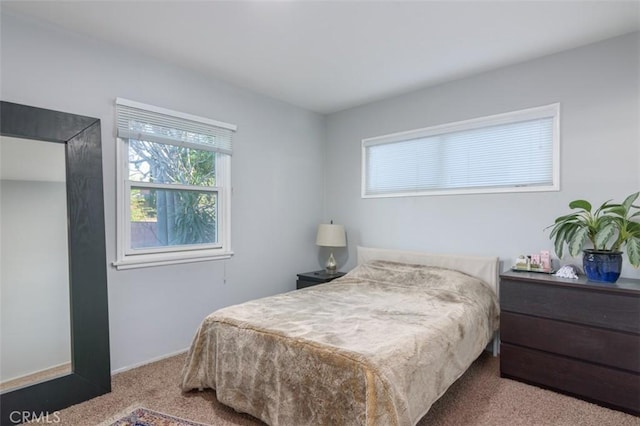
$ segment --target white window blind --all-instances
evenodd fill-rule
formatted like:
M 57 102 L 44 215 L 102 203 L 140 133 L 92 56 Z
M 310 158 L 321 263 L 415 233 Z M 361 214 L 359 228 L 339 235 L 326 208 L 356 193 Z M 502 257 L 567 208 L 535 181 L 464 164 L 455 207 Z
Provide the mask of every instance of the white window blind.
M 124 99 L 118 98 L 116 102 L 116 124 L 118 137 L 128 139 L 128 138 L 188 147 L 197 149 L 221 152 L 231 155 L 232 151 L 232 137 L 237 127 L 231 124 L 148 105 Z
M 559 104 L 552 105 L 389 135 L 363 140 L 363 174 L 362 197 L 376 197 L 463 193 L 555 190 L 559 189 Z

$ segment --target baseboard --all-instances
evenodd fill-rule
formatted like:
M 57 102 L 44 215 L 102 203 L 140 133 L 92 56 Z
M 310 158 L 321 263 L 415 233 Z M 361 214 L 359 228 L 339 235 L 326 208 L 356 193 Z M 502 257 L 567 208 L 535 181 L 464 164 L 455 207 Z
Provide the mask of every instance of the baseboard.
M 142 362 L 112 370 L 111 373 L 113 375 L 120 373 L 152 363 L 166 359 L 186 352 L 190 349 L 188 347 L 177 351 L 150 359 Z

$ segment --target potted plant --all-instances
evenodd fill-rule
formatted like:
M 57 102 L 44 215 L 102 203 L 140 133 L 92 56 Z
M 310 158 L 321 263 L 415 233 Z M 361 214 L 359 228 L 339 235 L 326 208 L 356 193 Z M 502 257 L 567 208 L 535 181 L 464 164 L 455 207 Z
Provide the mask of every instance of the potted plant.
M 556 254 L 562 259 L 565 243 L 571 255 L 576 256 L 583 250 L 583 267 L 588 279 L 592 281 L 609 282 L 615 282 L 619 277 L 622 264 L 622 249 L 626 247 L 629 263 L 636 268 L 640 266 L 640 206 L 633 204 L 639 196 L 640 191 L 630 195 L 620 204 L 607 201 L 593 212 L 591 203 L 585 200 L 574 200 L 568 205 L 574 212 L 557 218 L 551 228 L 550 238 L 554 244 Z M 593 248 L 584 249 L 588 241 Z

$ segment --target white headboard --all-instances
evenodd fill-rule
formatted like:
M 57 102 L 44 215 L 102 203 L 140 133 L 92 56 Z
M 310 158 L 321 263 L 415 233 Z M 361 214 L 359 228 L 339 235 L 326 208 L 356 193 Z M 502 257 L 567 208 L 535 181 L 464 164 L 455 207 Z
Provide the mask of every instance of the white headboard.
M 417 252 L 363 247 L 357 246 L 357 262 L 360 264 L 374 260 L 385 260 L 412 264 L 416 264 L 446 268 L 460 271 L 480 279 L 490 285 L 497 295 L 498 289 L 499 257 L 488 257 L 457 255 L 432 254 Z

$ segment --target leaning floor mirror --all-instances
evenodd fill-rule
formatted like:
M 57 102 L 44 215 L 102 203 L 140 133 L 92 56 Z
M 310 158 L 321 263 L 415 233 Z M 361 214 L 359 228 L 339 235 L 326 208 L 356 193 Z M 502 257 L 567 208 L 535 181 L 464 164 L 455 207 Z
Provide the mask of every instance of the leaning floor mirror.
M 0 348 L 0 413 L 2 425 L 19 424 L 30 418 L 40 418 L 61 409 L 111 391 L 102 163 L 100 119 L 0 101 L 0 235 L 1 239 L 0 292 L 1 319 Z

